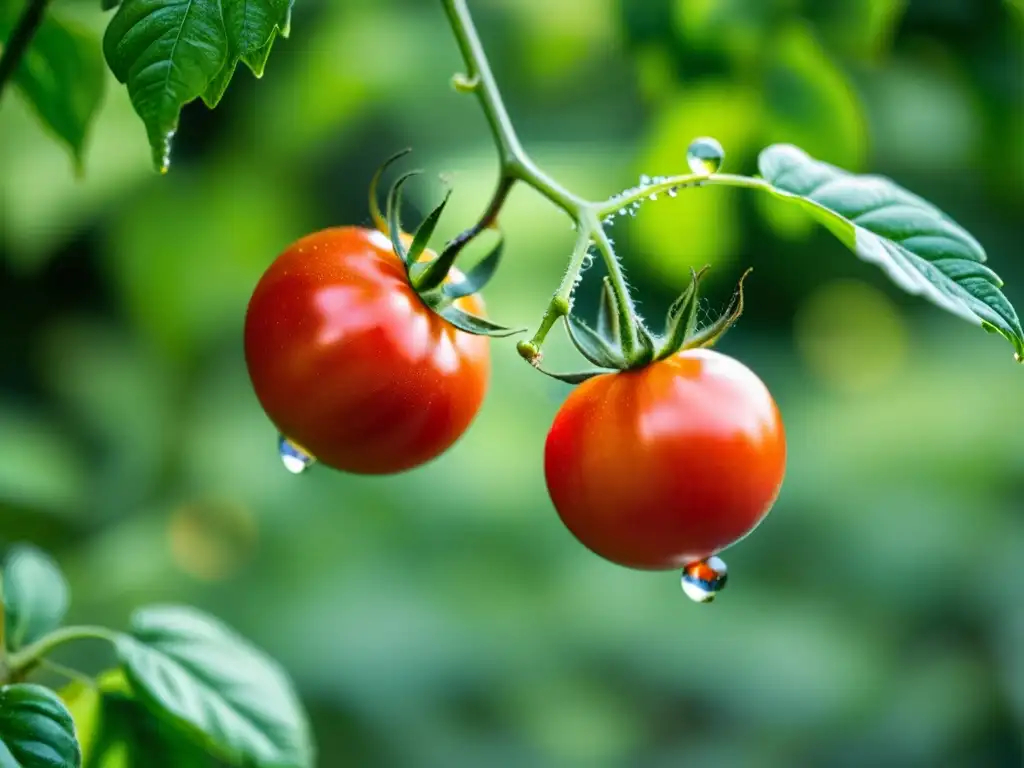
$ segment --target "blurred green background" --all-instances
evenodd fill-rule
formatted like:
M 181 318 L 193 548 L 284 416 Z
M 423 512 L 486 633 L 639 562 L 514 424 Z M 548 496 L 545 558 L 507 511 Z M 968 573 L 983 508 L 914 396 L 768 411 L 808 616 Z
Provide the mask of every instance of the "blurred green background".
M 325 225 L 369 222 L 365 196 L 370 173 L 388 154 L 410 144 L 431 175 L 417 183 L 408 221 L 440 197 L 439 173 L 449 173 L 456 190 L 440 233 L 448 237 L 475 220 L 495 179 L 494 151 L 476 102 L 448 86 L 460 63 L 439 3 L 422 0 L 298 1 L 290 39 L 278 43 L 262 83 L 241 73 L 215 113 L 196 103 L 185 110 L 169 176 L 152 173 L 143 129 L 113 79 L 92 135 L 82 180 L 13 93 L 0 106 L 0 539 L 33 541 L 56 554 L 75 588 L 72 620 L 123 626 L 132 606 L 149 601 L 192 602 L 221 616 L 284 661 L 314 718 L 322 766 L 710 766 L 1019 766 L 1024 764 L 1024 380 L 1006 343 L 901 293 L 803 217 L 746 192 L 690 190 L 614 227 L 644 313 L 656 318 L 693 266 L 712 263 L 708 309 L 723 306 L 742 267 L 753 266 L 745 318 L 720 347 L 753 367 L 771 385 L 785 417 L 791 456 L 782 498 L 758 532 L 727 553 L 731 585 L 711 607 L 686 602 L 675 574 L 634 573 L 596 559 L 562 528 L 545 494 L 541 457 L 546 428 L 568 388 L 534 373 L 505 341 L 494 344 L 494 384 L 475 426 L 451 452 L 429 466 L 395 478 L 364 479 L 321 470 L 296 478 L 279 467 L 274 433 L 248 386 L 240 343 L 246 300 L 263 269 L 293 238 Z M 727 148 L 726 170 L 752 173 L 758 148 L 782 140 L 850 169 L 885 173 L 938 204 L 981 239 L 1019 307 L 1024 298 L 1024 12 L 997 0 L 470 0 L 515 121 L 537 160 L 581 194 L 600 198 L 647 175 L 685 171 L 685 147 L 696 134 L 716 135 Z M 535 326 L 565 264 L 573 239 L 567 220 L 530 190 L 516 191 L 503 217 L 508 260 L 486 295 L 492 316 L 503 323 Z M 66 0 L 56 5 L 102 30 L 98 3 Z M 87 647 L 63 659 L 96 671 L 109 660 Z M 576 362 L 560 338 L 547 357 L 553 369 Z M 593 307 L 597 266 L 581 287 L 580 308 Z

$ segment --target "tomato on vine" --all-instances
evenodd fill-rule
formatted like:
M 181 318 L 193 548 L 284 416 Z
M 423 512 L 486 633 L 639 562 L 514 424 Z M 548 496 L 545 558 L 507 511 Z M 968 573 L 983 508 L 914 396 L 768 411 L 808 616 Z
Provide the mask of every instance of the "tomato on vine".
M 260 279 L 247 308 L 244 337 L 246 364 L 259 402 L 282 435 L 281 454 L 287 468 L 298 472 L 314 460 L 337 469 L 358 474 L 390 474 L 416 467 L 442 454 L 466 431 L 482 404 L 489 379 L 489 336 L 508 332 L 484 319 L 484 302 L 477 292 L 492 273 L 500 255 L 500 245 L 467 276 L 452 267 L 458 247 L 437 255 L 425 247 L 445 203 L 431 213 L 414 237 L 402 233 L 397 220 L 401 185 L 412 175 L 407 173 L 391 190 L 387 222 L 372 203 L 378 229 L 339 226 L 301 237 L 278 256 Z M 382 167 L 370 188 L 373 199 Z
M 608 560 L 637 569 L 681 568 L 714 555 L 749 533 L 767 514 L 779 492 L 785 468 L 785 436 L 779 412 L 769 390 L 751 370 L 731 357 L 706 349 L 687 350 L 638 370 L 604 374 L 580 384 L 561 407 L 548 434 L 545 451 L 545 472 L 550 495 L 564 524 L 584 545 Z
M 609 561 L 634 569 L 683 569 L 683 587 L 693 599 L 707 601 L 725 585 L 725 565 L 715 555 L 748 534 L 767 514 L 778 496 L 784 476 L 786 453 L 784 430 L 777 405 L 764 383 L 744 364 L 708 348 L 733 324 L 742 310 L 742 282 L 731 310 L 710 327 L 696 331 L 697 287 L 701 274 L 694 274 L 690 287 L 669 311 L 666 338 L 658 340 L 624 311 L 607 281 L 597 331 L 570 314 L 566 318 L 571 337 L 586 358 L 611 371 L 559 376 L 579 383 L 558 411 L 547 437 L 544 458 L 547 487 L 560 520 L 583 545 Z M 624 351 L 623 324 L 632 321 L 637 344 L 630 354 Z

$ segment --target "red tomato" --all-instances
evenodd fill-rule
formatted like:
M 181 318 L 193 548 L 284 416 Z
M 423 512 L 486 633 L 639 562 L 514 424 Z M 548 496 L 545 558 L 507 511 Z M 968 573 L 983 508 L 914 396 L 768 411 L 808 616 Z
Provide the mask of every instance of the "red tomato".
M 548 489 L 562 521 L 580 542 L 603 558 L 638 570 L 679 568 L 720 551 L 750 532 L 768 513 L 780 490 L 785 468 L 785 436 L 778 409 L 766 387 L 754 373 L 736 360 L 711 350 L 700 349 L 683 352 L 642 369 L 598 376 L 576 387 L 558 412 L 546 441 L 545 466 Z
M 261 405 L 282 434 L 303 447 L 320 462 L 344 471 L 365 474 L 395 473 L 428 462 L 452 445 L 468 427 L 482 403 L 489 377 L 489 339 L 457 330 L 426 306 L 411 286 L 387 236 L 375 230 L 348 227 L 323 230 L 296 241 L 274 261 L 258 283 L 249 305 L 245 325 L 245 353 L 250 377 Z M 456 301 L 458 308 L 480 316 L 484 312 L 483 301 L 475 295 Z

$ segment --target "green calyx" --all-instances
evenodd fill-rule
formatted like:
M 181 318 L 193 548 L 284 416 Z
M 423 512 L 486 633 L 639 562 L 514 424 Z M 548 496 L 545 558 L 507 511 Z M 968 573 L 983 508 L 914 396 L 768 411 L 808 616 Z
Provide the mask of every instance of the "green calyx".
M 574 346 L 597 369 L 575 373 L 553 373 L 542 369 L 535 362 L 535 367 L 550 376 L 567 383 L 576 384 L 594 376 L 606 373 L 639 369 L 688 349 L 712 347 L 736 322 L 742 313 L 744 304 L 743 285 L 750 268 L 741 277 L 732 300 L 726 310 L 712 323 L 698 328 L 699 285 L 708 268 L 697 271 L 691 270 L 691 282 L 668 310 L 663 335 L 656 336 L 640 321 L 631 321 L 633 314 L 621 305 L 609 279 L 605 277 L 595 329 L 573 313 L 565 314 L 567 332 Z M 634 323 L 636 342 L 631 349 L 627 347 L 622 329 L 630 322 Z
M 403 264 L 410 284 L 427 307 L 458 329 L 471 334 L 504 337 L 519 333 L 526 329 L 508 328 L 467 312 L 455 305 L 458 300 L 479 292 L 495 274 L 503 253 L 504 241 L 501 237 L 495 247 L 465 274 L 453 269 L 456 260 L 468 241 L 456 240 L 448 243 L 439 255 L 426 259 L 427 247 L 451 195 L 451 190 L 447 191 L 444 198 L 426 217 L 410 238 L 403 232 L 400 220 L 402 188 L 412 178 L 423 172 L 417 170 L 405 173 L 394 182 L 386 197 L 386 210 L 382 213 L 377 201 L 377 188 L 385 170 L 411 150 L 406 149 L 392 156 L 375 172 L 370 184 L 370 211 L 376 227 L 390 238 L 395 253 Z

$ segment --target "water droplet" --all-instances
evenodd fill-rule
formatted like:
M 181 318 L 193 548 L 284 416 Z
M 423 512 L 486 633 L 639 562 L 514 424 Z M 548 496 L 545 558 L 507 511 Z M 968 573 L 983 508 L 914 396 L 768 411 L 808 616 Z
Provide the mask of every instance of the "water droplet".
M 681 586 L 687 597 L 696 602 L 705 603 L 713 601 L 718 593 L 725 587 L 728 577 L 728 570 L 724 561 L 715 555 L 709 558 L 691 563 L 684 568 L 681 578 Z
M 668 193 L 669 197 L 675 198 L 677 196 L 678 192 L 678 188 L 676 187 L 673 187 L 669 188 Z
M 614 217 L 612 216 L 608 216 L 604 218 L 603 223 L 605 225 L 610 225 L 614 224 Z
M 300 474 L 304 472 L 308 469 L 315 463 L 316 459 L 297 444 L 282 435 L 278 439 L 279 456 L 286 470 L 293 474 Z
M 651 193 L 649 196 L 649 200 L 653 201 L 657 201 L 658 197 L 657 193 Z
M 651 177 L 645 174 L 640 176 L 639 183 L 641 187 L 649 186 L 652 182 Z
M 628 209 L 624 208 L 620 208 L 618 212 L 620 216 L 622 216 L 626 215 Z
M 718 140 L 711 137 L 700 137 L 693 140 L 688 147 L 686 156 L 688 165 L 692 172 L 696 174 L 709 174 L 717 172 L 721 168 L 725 155 L 724 149 Z

